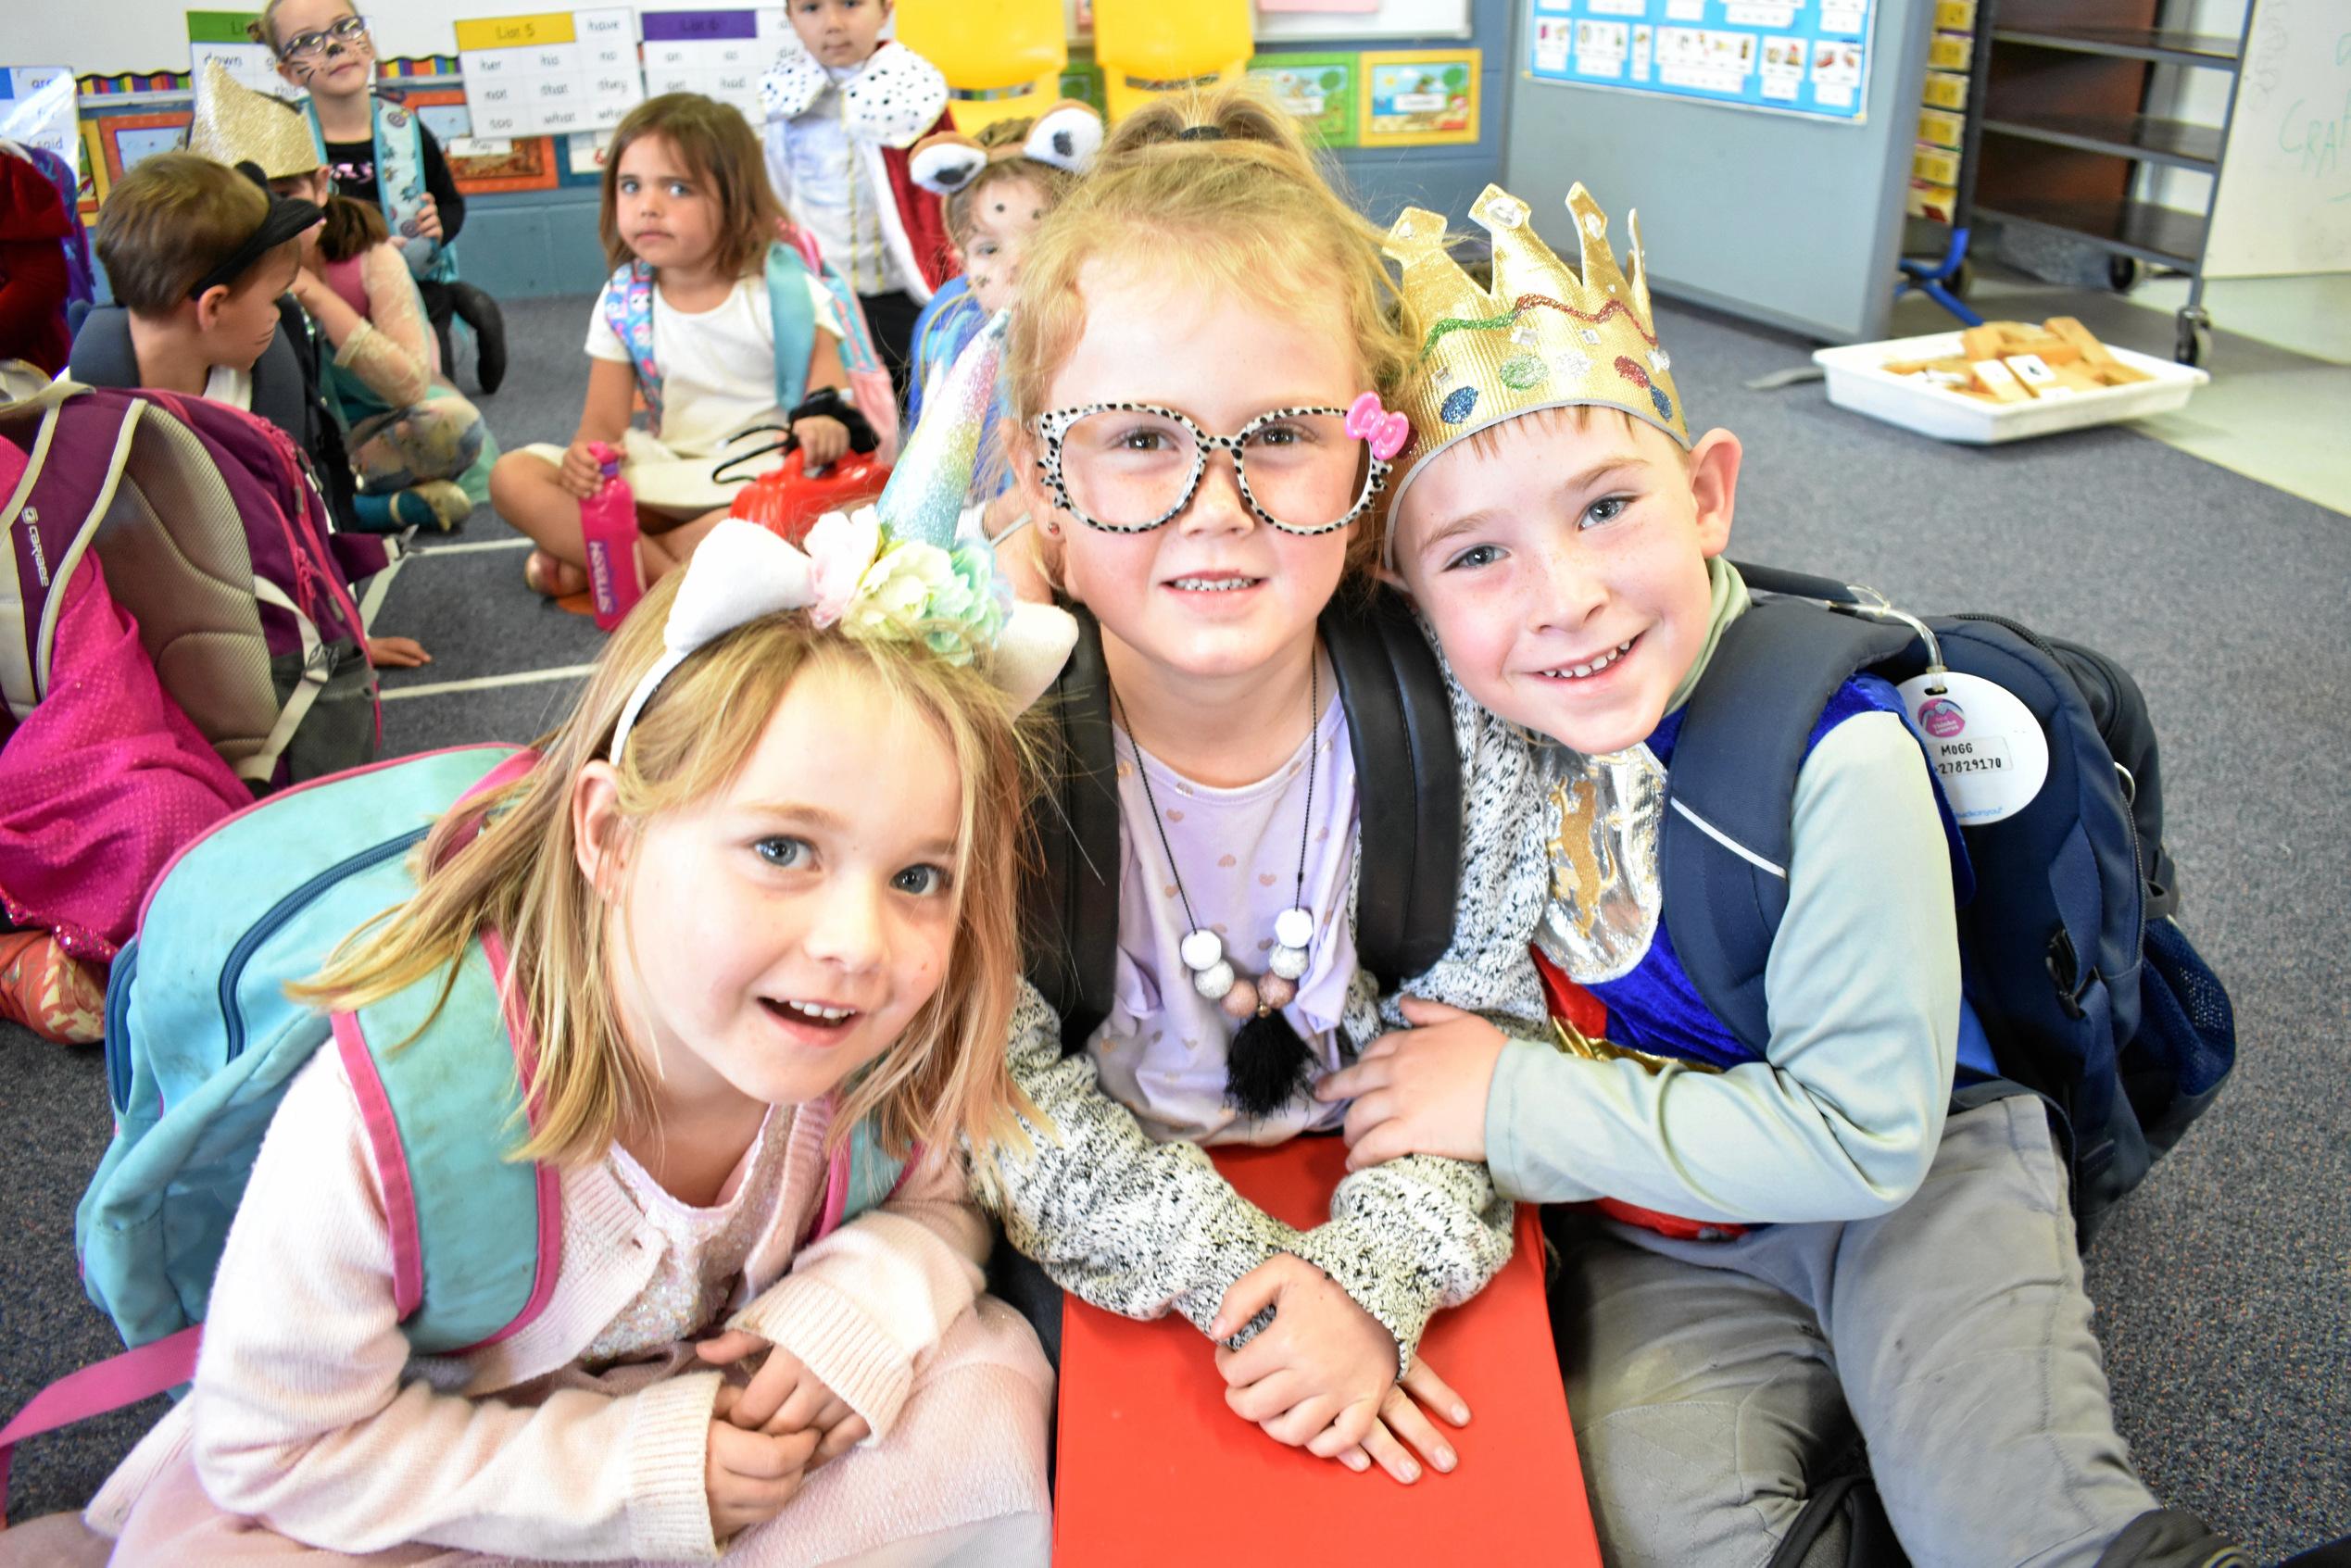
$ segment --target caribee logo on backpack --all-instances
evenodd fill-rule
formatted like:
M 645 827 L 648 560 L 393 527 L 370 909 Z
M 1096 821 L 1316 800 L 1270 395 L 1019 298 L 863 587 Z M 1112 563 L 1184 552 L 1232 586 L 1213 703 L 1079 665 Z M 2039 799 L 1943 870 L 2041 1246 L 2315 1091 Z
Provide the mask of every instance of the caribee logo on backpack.
M 2030 803 L 2045 782 L 2049 768 L 2048 742 L 2038 721 L 2021 700 L 1993 682 L 1972 674 L 1938 670 L 1914 677 L 1897 688 L 1906 711 L 1920 734 L 1941 786 L 1955 818 L 1965 826 L 1979 826 L 2011 817 Z

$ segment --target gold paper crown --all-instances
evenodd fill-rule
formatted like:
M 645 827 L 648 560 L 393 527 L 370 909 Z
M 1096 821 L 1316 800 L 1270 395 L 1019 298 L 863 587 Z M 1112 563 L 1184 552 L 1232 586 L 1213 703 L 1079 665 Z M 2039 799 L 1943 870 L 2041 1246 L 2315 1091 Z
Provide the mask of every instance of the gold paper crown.
M 187 144 L 189 151 L 231 167 L 246 160 L 258 164 L 268 180 L 305 175 L 321 167 L 324 160 L 306 116 L 279 98 L 252 90 L 234 79 L 217 58 L 207 58 L 205 65 Z
M 1461 438 L 1515 417 L 1545 408 L 1576 406 L 1613 407 L 1662 429 L 1686 448 L 1691 444 L 1668 358 L 1657 339 L 1635 214 L 1628 213 L 1630 276 L 1628 280 L 1606 239 L 1607 220 L 1580 182 L 1565 196 L 1580 245 L 1580 274 L 1565 264 L 1529 225 L 1529 205 L 1490 183 L 1475 203 L 1470 217 L 1491 236 L 1493 287 L 1481 290 L 1446 250 L 1446 220 L 1422 208 L 1407 208 L 1390 229 L 1384 249 L 1400 263 L 1406 320 L 1422 335 L 1417 372 L 1398 399 L 1414 430 L 1414 447 L 1393 495 L 1397 500 L 1429 459 Z

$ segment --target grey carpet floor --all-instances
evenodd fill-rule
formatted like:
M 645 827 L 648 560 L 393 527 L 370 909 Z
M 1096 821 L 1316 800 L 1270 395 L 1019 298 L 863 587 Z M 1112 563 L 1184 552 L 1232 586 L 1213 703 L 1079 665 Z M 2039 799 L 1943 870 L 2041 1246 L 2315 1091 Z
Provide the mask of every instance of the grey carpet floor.
M 2351 1102 L 2343 1092 L 2351 1006 L 2342 957 L 2351 946 L 2351 810 L 2344 781 L 2351 709 L 2351 521 L 2121 430 L 2090 432 L 1986 451 L 1945 445 L 1829 408 L 1817 385 L 1750 393 L 1744 381 L 1804 359 L 1803 345 L 1718 318 L 1667 308 L 1663 328 L 1698 421 L 1733 428 L 1747 445 L 1732 554 L 1873 583 L 1911 609 L 1994 609 L 2117 655 L 2144 684 L 2164 741 L 2169 840 L 2180 862 L 2184 925 L 2232 990 L 2243 1055 L 2220 1103 L 2110 1220 L 2088 1262 L 2119 1423 L 2156 1492 L 2235 1533 L 2264 1560 L 2351 1531 Z M 0 1411 L 12 1411 L 46 1381 L 118 1348 L 78 1286 L 71 1248 L 71 1210 L 109 1133 L 100 1060 L 0 1025 Z M 545 608 L 522 585 L 519 550 L 426 555 L 396 583 L 379 629 L 420 636 L 436 655 L 432 669 L 386 679 L 385 740 L 396 754 L 468 740 L 528 738 L 550 723 L 574 688 L 569 681 L 398 698 L 401 688 L 587 662 L 597 641 L 588 621 Z M 503 443 L 566 439 L 577 417 L 585 298 L 509 305 L 514 362 L 506 388 L 483 405 Z M 18 1458 L 11 1518 L 80 1504 L 153 1416 L 145 1410 L 32 1443 Z M 502 530 L 484 516 L 458 542 L 495 541 Z M 2224 333 L 2210 363 L 2225 375 L 2232 345 Z

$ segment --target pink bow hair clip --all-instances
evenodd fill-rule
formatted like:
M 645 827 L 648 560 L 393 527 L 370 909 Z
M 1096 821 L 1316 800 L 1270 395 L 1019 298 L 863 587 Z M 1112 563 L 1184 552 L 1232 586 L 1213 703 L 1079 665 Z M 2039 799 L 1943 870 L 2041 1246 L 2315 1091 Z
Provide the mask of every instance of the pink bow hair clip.
M 1410 437 L 1410 424 L 1402 414 L 1386 410 L 1376 393 L 1366 391 L 1350 407 L 1343 428 L 1349 436 L 1365 440 L 1374 457 L 1384 462 L 1391 459 L 1403 448 Z

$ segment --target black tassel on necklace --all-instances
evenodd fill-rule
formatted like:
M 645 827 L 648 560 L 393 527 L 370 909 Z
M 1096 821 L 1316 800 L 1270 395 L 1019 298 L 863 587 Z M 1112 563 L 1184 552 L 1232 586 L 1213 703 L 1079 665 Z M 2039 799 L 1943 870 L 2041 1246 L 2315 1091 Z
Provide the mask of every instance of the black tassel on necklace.
M 1271 967 L 1264 976 L 1243 977 L 1226 958 L 1221 936 L 1201 927 L 1190 904 L 1151 790 L 1149 772 L 1114 688 L 1110 692 L 1122 727 L 1125 729 L 1150 813 L 1189 925 L 1181 954 L 1196 991 L 1241 1021 L 1228 1047 L 1226 1098 L 1236 1110 L 1253 1121 L 1268 1118 L 1303 1094 L 1311 1080 L 1314 1060 L 1310 1048 L 1283 1014 L 1307 971 L 1314 922 L 1301 900 L 1318 759 L 1315 740 L 1320 716 L 1318 663 L 1310 662 L 1310 716 L 1306 800 L 1291 908 L 1277 916 Z

